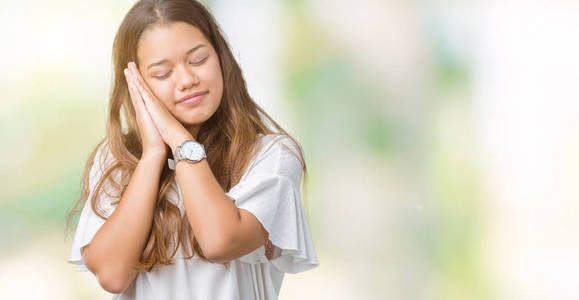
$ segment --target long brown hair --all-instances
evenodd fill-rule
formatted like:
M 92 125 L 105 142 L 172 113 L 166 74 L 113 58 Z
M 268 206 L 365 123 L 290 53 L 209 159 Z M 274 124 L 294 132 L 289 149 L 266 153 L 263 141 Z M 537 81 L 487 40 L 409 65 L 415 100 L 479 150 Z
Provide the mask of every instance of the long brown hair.
M 82 191 L 66 220 L 68 230 L 73 218 L 87 200 L 89 193 L 89 174 L 99 147 L 106 142 L 111 154 L 115 157 L 114 163 L 103 171 L 103 175 L 97 184 L 91 198 L 91 208 L 100 217 L 104 219 L 109 218 L 98 211 L 99 204 L 96 200 L 102 191 L 103 182 L 110 178 L 114 171 L 120 171 L 123 175 L 120 182 L 111 180 L 121 196 L 125 191 L 130 175 L 134 172 L 142 153 L 142 144 L 137 125 L 135 111 L 132 105 L 123 71 L 129 61 L 137 61 L 137 43 L 143 31 L 153 26 L 167 24 L 180 21 L 188 23 L 199 29 L 211 43 L 219 56 L 224 85 L 222 101 L 216 112 L 201 126 L 196 139 L 205 146 L 208 162 L 219 184 L 225 192 L 240 181 L 245 169 L 256 153 L 255 149 L 258 142 L 258 134 L 283 134 L 289 137 L 298 150 L 297 155 L 302 165 L 304 182 L 307 173 L 303 151 L 299 143 L 278 124 L 249 96 L 241 70 L 219 28 L 213 17 L 203 5 L 193 0 L 140 0 L 132 7 L 123 20 L 114 39 L 113 52 L 113 86 L 109 101 L 109 112 L 105 137 L 93 150 L 86 163 L 82 180 Z M 143 252 L 135 267 L 138 271 L 150 271 L 159 264 L 168 265 L 172 263 L 180 243 L 188 255 L 185 259 L 190 259 L 197 255 L 203 260 L 207 261 L 200 248 L 186 217 L 182 217 L 178 207 L 167 198 L 167 192 L 175 178 L 175 174 L 166 164 L 161 174 L 159 191 L 150 234 Z M 121 108 L 126 124 L 124 130 L 121 117 Z M 270 129 L 264 120 L 268 121 L 274 130 Z M 118 205 L 120 197 L 112 205 Z

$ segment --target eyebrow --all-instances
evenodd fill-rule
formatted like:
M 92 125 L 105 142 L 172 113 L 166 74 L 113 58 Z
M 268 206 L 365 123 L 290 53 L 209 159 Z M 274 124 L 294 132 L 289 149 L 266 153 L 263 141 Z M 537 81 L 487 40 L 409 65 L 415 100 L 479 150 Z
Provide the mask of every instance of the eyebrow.
M 146 68 L 146 70 L 150 69 L 150 68 L 167 62 L 168 61 L 167 59 L 163 59 L 163 60 L 158 61 L 151 64 Z M 200 44 L 188 50 L 185 54 L 186 55 L 188 55 L 192 53 L 198 49 L 202 47 L 206 47 L 204 46 L 206 45 Z

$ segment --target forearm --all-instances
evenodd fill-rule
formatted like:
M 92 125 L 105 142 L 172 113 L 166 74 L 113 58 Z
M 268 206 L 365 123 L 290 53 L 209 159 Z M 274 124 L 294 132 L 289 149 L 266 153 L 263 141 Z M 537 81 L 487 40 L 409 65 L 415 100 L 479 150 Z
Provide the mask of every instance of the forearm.
M 219 183 L 216 179 L 206 159 L 194 163 L 180 162 L 176 164 L 176 176 L 180 187 L 187 216 L 193 232 L 205 256 L 209 258 L 219 255 L 222 250 L 227 247 L 231 241 L 231 236 L 240 220 L 239 210 L 226 195 Z M 193 139 L 190 135 L 181 135 L 174 138 L 169 144 L 173 152 L 184 140 Z
M 139 162 L 119 203 L 115 210 L 94 237 L 89 246 L 89 250 L 86 256 L 87 266 L 98 276 L 109 277 L 109 281 L 121 280 L 128 278 L 134 278 L 136 271 L 132 267 L 140 258 L 150 232 L 159 186 L 160 176 L 164 161 L 156 158 L 143 158 Z
M 215 256 L 217 252 L 224 248 L 230 240 L 230 235 L 239 221 L 239 213 L 237 208 L 227 196 L 215 178 L 206 159 L 204 159 L 194 164 L 183 162 L 178 163 L 176 168 L 177 178 L 182 194 L 187 217 L 191 225 L 193 232 L 197 239 L 204 253 L 208 257 Z

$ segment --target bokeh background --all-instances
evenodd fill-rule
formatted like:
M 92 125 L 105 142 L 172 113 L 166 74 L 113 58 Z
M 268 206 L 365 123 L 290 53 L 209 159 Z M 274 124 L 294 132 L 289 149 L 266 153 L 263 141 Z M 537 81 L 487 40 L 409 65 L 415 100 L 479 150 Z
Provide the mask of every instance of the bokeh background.
M 251 95 L 303 145 L 310 174 L 304 200 L 320 264 L 315 270 L 285 277 L 279 299 L 579 299 L 579 170 L 579 5 L 578 1 L 490 0 L 485 1 L 399 0 L 246 0 L 215 0 L 206 2 L 226 34 L 243 69 Z M 80 193 L 80 178 L 89 152 L 104 135 L 108 96 L 111 80 L 111 46 L 117 27 L 134 1 L 123 0 L 81 1 L 14 1 L 0 0 L 0 299 L 110 299 L 111 295 L 101 289 L 91 272 L 77 273 L 74 266 L 66 263 L 72 238 L 64 232 L 65 216 Z

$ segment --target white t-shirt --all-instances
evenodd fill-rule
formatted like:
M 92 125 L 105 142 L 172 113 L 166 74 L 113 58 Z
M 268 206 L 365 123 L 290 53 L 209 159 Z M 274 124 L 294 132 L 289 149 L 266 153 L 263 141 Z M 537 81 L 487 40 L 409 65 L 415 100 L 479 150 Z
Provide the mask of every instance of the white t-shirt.
M 296 273 L 309 270 L 319 265 L 300 197 L 300 185 L 302 170 L 295 147 L 287 136 L 278 134 L 260 135 L 260 152 L 250 163 L 239 183 L 230 189 L 226 194 L 238 208 L 242 208 L 254 214 L 269 234 L 269 239 L 274 246 L 273 257 L 270 261 L 265 254 L 265 247 L 261 246 L 252 252 L 229 262 L 229 269 L 224 264 L 204 262 L 196 256 L 188 260 L 183 258 L 183 252 L 180 245 L 173 265 L 163 266 L 150 272 L 140 272 L 130 286 L 122 294 L 113 294 L 113 299 L 136 299 L 140 300 L 159 299 L 187 300 L 194 299 L 240 299 L 277 299 L 285 273 Z M 102 163 L 109 165 L 115 161 L 105 142 L 98 152 L 89 175 L 90 195 L 81 213 L 74 237 L 68 262 L 76 264 L 78 271 L 87 271 L 80 249 L 89 243 L 105 221 L 94 213 L 89 202 L 96 184 L 102 175 Z M 105 189 L 109 194 L 101 192 L 101 203 L 107 217 L 113 212 L 116 206 L 110 205 L 110 201 L 119 200 L 114 191 Z M 182 195 L 176 178 L 168 193 L 174 193 L 172 199 L 179 199 L 177 204 L 183 216 L 184 212 Z M 285 144 L 294 154 L 280 144 Z

